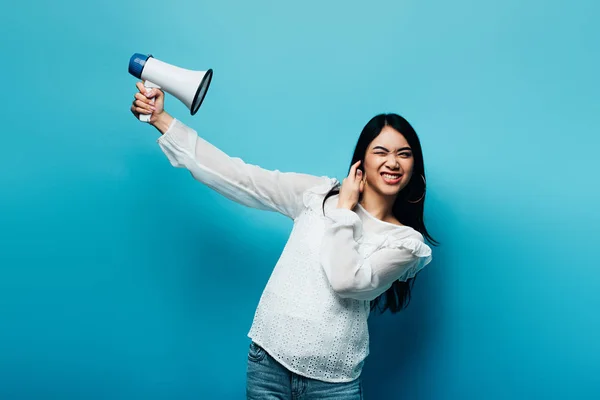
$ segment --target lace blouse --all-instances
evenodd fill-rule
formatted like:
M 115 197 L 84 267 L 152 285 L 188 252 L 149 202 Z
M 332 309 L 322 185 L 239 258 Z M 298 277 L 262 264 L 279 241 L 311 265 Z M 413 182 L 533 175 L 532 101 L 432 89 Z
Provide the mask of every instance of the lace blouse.
M 248 336 L 287 369 L 300 375 L 328 382 L 346 382 L 359 378 L 365 359 L 369 353 L 368 319 L 371 301 L 383 293 L 397 280 L 404 281 L 414 276 L 432 260 L 432 253 L 419 232 L 408 226 L 401 226 L 379 220 L 370 214 L 359 204 L 353 211 L 336 208 L 338 195 L 331 196 L 325 203 L 325 214 L 322 209 L 323 199 L 330 189 L 341 184 L 336 178 L 264 169 L 228 155 L 197 135 L 196 131 L 174 118 L 169 128 L 157 141 L 173 167 L 186 168 L 194 178 L 228 198 L 248 207 L 279 212 L 293 220 L 293 227 L 290 236 L 261 296 Z

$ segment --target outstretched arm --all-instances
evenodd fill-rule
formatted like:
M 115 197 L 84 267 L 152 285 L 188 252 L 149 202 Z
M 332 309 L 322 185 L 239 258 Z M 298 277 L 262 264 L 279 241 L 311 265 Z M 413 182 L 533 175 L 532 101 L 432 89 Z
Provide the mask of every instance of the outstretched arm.
M 323 176 L 319 177 L 311 175 L 291 172 L 281 172 L 277 170 L 267 170 L 255 165 L 245 163 L 241 158 L 231 157 L 204 139 L 198 136 L 197 132 L 180 121 L 163 112 L 153 125 L 163 134 L 157 141 L 162 150 L 174 167 L 187 168 L 194 178 L 228 198 L 248 207 L 279 212 L 294 220 L 303 209 L 302 194 L 306 189 L 330 181 L 330 178 Z

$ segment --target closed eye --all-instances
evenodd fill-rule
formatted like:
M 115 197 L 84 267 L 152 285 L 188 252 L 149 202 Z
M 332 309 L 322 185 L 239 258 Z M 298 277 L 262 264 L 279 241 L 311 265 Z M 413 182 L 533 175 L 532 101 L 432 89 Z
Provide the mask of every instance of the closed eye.
M 409 152 L 402 152 L 404 153 L 400 153 L 399 155 L 405 157 L 410 157 L 412 154 Z M 376 152 L 373 154 L 380 155 L 386 155 L 386 153 L 382 152 Z

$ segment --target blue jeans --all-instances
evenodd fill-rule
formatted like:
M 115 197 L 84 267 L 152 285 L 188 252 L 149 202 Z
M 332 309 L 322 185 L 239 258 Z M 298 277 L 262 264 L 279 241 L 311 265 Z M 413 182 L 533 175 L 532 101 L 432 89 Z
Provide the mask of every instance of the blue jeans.
M 246 391 L 248 400 L 311 400 L 315 399 L 346 400 L 363 400 L 361 378 L 350 382 L 336 383 L 325 382 L 301 376 L 288 370 L 269 355 L 265 350 L 255 343 L 251 342 L 248 355 L 247 376 L 247 384 Z

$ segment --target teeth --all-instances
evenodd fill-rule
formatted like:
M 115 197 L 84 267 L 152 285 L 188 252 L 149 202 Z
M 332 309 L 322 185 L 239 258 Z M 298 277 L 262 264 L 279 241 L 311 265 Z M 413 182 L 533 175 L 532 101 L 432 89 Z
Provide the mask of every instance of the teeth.
M 390 179 L 396 179 L 400 176 L 399 175 L 395 175 L 387 174 L 383 173 L 385 174 L 382 174 L 385 178 Z

